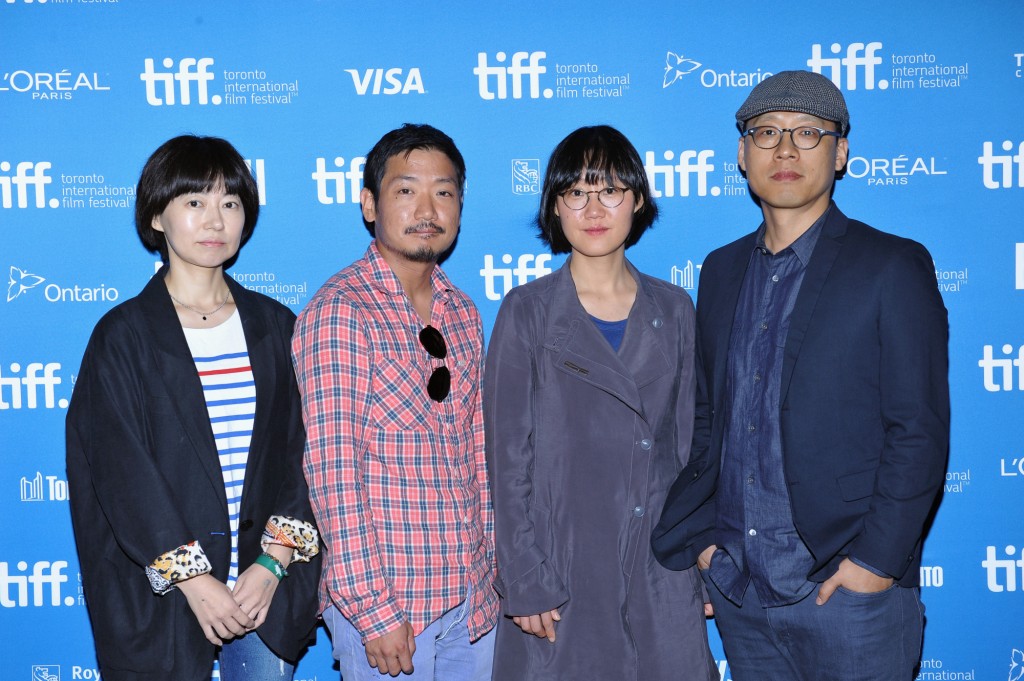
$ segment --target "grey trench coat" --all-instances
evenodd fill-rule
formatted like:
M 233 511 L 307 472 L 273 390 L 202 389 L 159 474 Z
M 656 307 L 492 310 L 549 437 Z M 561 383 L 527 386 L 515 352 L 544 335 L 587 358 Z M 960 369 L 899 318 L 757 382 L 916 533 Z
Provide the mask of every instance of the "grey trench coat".
M 694 412 L 694 307 L 685 290 L 630 269 L 639 286 L 619 352 L 614 351 L 580 304 L 567 262 L 558 272 L 511 290 L 501 307 L 487 354 L 484 391 L 488 465 L 493 491 L 498 569 L 496 587 L 502 598 L 502 615 L 498 625 L 493 678 L 499 681 L 572 679 L 638 681 L 718 679 L 708 647 L 701 581 L 693 569 L 677 572 L 662 568 L 651 555 L 650 536 L 668 489 L 689 457 Z M 560 608 L 556 643 L 522 633 L 509 617 L 536 614 Z

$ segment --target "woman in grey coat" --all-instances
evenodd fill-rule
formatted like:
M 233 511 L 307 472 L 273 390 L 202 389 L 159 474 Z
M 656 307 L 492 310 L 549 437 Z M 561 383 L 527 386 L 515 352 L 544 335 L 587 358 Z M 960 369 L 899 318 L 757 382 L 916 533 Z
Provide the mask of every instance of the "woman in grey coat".
M 555 253 L 571 253 L 564 266 L 553 274 L 511 290 L 502 304 L 489 346 L 484 388 L 488 462 L 493 489 L 499 591 L 504 615 L 498 625 L 493 678 L 500 681 L 585 679 L 625 681 L 702 680 L 719 678 L 708 646 L 700 577 L 692 570 L 674 572 L 661 567 L 652 556 L 649 537 L 668 489 L 689 457 L 694 402 L 694 307 L 685 290 L 639 273 L 625 258 L 625 249 L 635 244 L 657 216 L 645 171 L 637 151 L 621 133 L 605 125 L 578 129 L 556 146 L 547 168 L 538 221 L 543 238 Z

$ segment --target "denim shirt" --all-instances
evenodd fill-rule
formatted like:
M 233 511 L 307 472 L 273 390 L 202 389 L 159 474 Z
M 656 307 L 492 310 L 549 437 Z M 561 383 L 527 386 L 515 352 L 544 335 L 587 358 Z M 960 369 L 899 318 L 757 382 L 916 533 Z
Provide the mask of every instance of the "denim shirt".
M 825 213 L 790 246 L 773 255 L 764 245 L 764 224 L 759 230 L 756 248 L 752 251 L 735 312 L 729 347 L 726 384 L 727 410 L 717 508 L 718 541 L 723 551 L 714 556 L 708 575 L 728 599 L 739 605 L 750 582 L 764 607 L 796 603 L 816 586 L 806 578 L 814 559 L 796 531 L 784 471 L 780 424 L 780 400 L 782 364 L 790 319 L 807 266 L 829 211 Z

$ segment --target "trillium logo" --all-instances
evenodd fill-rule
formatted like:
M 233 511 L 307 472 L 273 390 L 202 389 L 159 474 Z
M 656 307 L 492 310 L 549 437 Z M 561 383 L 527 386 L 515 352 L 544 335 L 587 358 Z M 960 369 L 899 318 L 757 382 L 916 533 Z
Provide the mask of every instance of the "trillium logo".
M 23 293 L 39 285 L 45 281 L 43 277 L 33 274 L 12 265 L 9 274 L 9 286 L 7 294 L 8 303 Z
M 681 54 L 677 54 L 669 50 L 666 54 L 665 70 L 663 82 L 663 88 L 666 88 L 673 84 L 682 77 L 694 71 L 702 66 L 702 64 L 693 60 L 686 58 Z
M 1013 649 L 1011 655 L 1011 661 L 1009 673 L 1007 681 L 1020 681 L 1024 675 L 1024 651 L 1017 649 Z

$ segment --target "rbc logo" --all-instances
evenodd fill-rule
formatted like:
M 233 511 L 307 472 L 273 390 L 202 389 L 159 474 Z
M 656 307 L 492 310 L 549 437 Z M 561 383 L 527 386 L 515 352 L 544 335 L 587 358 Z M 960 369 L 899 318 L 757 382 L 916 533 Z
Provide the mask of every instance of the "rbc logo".
M 310 175 L 317 185 L 317 196 L 319 203 L 327 205 L 338 203 L 346 203 L 346 180 L 348 181 L 350 201 L 357 203 L 362 186 L 363 169 L 366 159 L 362 156 L 355 156 L 350 159 L 348 170 L 344 170 L 345 161 L 344 157 L 335 157 L 332 162 L 337 170 L 327 171 L 326 159 L 322 157 L 316 158 L 316 170 Z
M 990 140 L 983 143 L 983 154 L 978 158 L 978 162 L 983 168 L 983 185 L 988 189 L 1010 188 L 1014 186 L 1014 174 L 1016 174 L 1016 187 L 1024 187 L 1024 142 L 1019 143 L 1016 154 L 1012 153 L 1015 144 L 1009 140 L 1005 140 L 1001 146 L 1003 151 L 1011 153 L 997 155 L 993 153 L 993 144 Z M 996 167 L 1000 169 L 998 180 L 996 176 Z
M 59 665 L 32 665 L 31 672 L 31 681 L 61 681 Z
M 669 164 L 656 164 L 654 151 L 645 151 L 645 167 L 651 186 L 652 195 L 656 198 L 664 197 L 672 197 L 676 195 L 676 181 L 678 177 L 679 196 L 691 196 L 691 176 L 696 175 L 697 185 L 697 196 L 707 196 L 709 192 L 708 186 L 708 176 L 716 168 L 710 161 L 714 156 L 714 150 L 685 150 L 680 153 L 678 162 L 673 165 L 671 161 L 675 160 L 675 152 L 666 150 L 662 156 Z M 717 197 L 721 192 L 720 187 L 712 187 L 709 194 Z
M 145 70 L 139 77 L 145 84 L 147 103 L 152 106 L 174 105 L 176 101 L 174 81 L 178 81 L 178 103 L 189 106 L 192 102 L 192 92 L 191 83 L 196 83 L 197 104 L 204 105 L 211 103 L 215 105 L 221 104 L 223 98 L 219 95 L 208 96 L 207 84 L 214 80 L 215 76 L 208 68 L 214 64 L 213 58 L 205 57 L 200 59 L 184 58 L 179 61 L 177 71 L 157 72 L 154 67 L 154 59 L 145 58 Z M 172 58 L 164 58 L 161 63 L 165 69 L 173 69 L 175 63 Z M 157 83 L 163 84 L 158 93 Z
M 512 56 L 512 64 L 508 67 L 499 65 L 506 62 L 507 56 L 505 52 L 495 53 L 495 60 L 499 66 L 489 66 L 487 53 L 482 52 L 478 53 L 478 65 L 473 69 L 473 73 L 478 76 L 479 95 L 483 100 L 508 99 L 508 84 L 511 80 L 512 99 L 519 99 L 523 98 L 523 86 L 524 76 L 529 80 L 529 99 L 539 99 L 543 93 L 544 99 L 551 99 L 554 94 L 552 89 L 546 88 L 541 93 L 540 84 L 540 75 L 548 72 L 542 62 L 546 57 L 546 52 L 539 51 L 535 52 L 515 52 Z M 490 88 L 492 76 L 498 92 L 492 92 Z
M 857 42 L 848 44 L 845 57 L 822 58 L 821 44 L 812 44 L 812 57 L 806 62 L 813 72 L 828 76 L 837 87 L 851 91 L 858 89 L 858 70 L 862 70 L 865 90 L 875 90 L 875 66 L 881 64 L 883 59 L 875 54 L 882 46 L 881 42 L 862 43 Z M 834 43 L 829 47 L 832 54 L 839 55 L 842 51 L 842 44 Z M 890 83 L 885 79 L 877 81 L 878 88 L 882 90 L 888 89 Z M 829 69 L 829 73 L 822 73 L 825 67 Z
M 540 170 L 540 163 L 539 159 L 512 159 L 512 175 L 513 193 L 519 195 L 538 194 L 540 191 L 540 182 L 539 178 Z
M 10 208 L 15 205 L 14 199 L 15 191 L 17 197 L 16 208 L 29 208 L 28 188 L 33 187 L 34 206 L 38 208 L 50 207 L 55 208 L 60 207 L 60 201 L 56 198 L 46 199 L 46 185 L 52 184 L 52 178 L 48 176 L 46 171 L 52 167 L 50 162 L 39 162 L 23 161 L 16 164 L 14 176 L 0 175 L 0 205 L 4 208 Z M 12 164 L 3 160 L 0 164 L 0 172 L 5 173 L 11 172 Z
M 551 269 L 548 265 L 551 259 L 551 254 L 523 254 L 518 257 L 517 267 L 495 268 L 493 255 L 484 255 L 484 266 L 480 271 L 480 275 L 485 279 L 485 294 L 488 300 L 496 301 L 500 300 L 516 285 L 521 285 L 532 279 L 536 279 L 551 273 Z M 502 263 L 509 266 L 513 261 L 513 255 L 505 254 L 501 256 Z M 496 282 L 499 278 L 503 284 L 500 293 L 496 288 Z M 512 283 L 515 276 L 515 284 Z
M 419 68 L 410 69 L 408 75 L 403 76 L 403 68 L 379 69 L 366 69 L 361 73 L 356 69 L 344 69 L 352 78 L 353 84 L 358 95 L 362 96 L 370 92 L 375 95 L 380 94 L 390 95 L 416 93 L 425 94 L 421 74 Z M 372 92 L 370 86 L 372 82 Z

